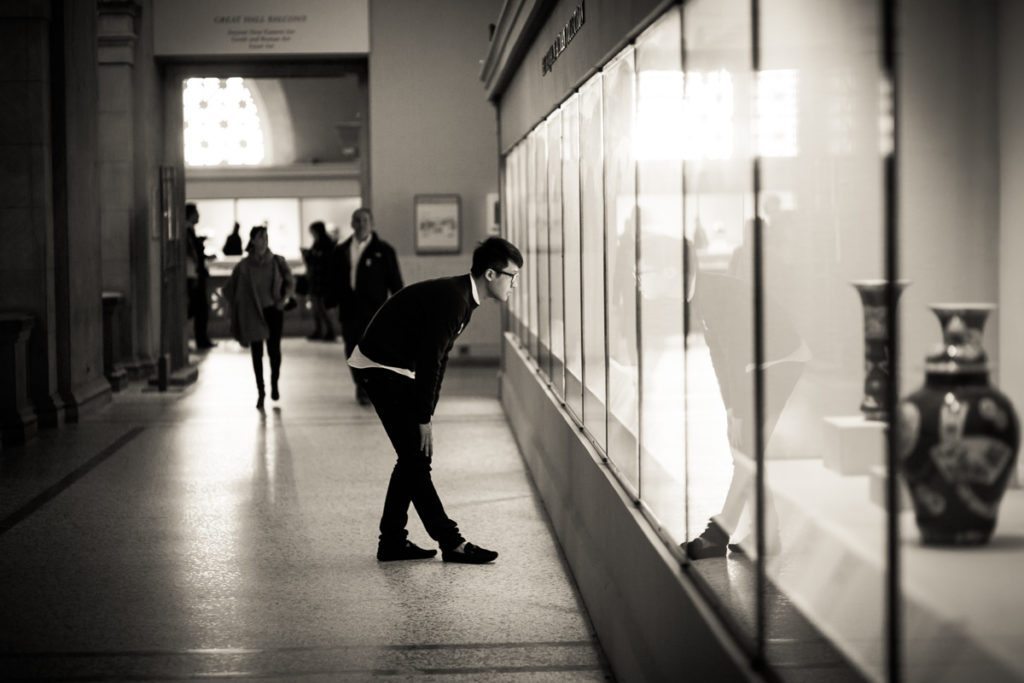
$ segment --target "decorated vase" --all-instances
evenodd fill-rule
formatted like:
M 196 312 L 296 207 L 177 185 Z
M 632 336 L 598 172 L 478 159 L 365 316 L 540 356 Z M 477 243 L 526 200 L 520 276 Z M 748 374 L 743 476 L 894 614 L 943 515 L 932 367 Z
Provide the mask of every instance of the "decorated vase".
M 858 280 L 851 283 L 860 295 L 864 316 L 864 364 L 865 370 L 864 391 L 860 409 L 866 420 L 887 422 L 889 413 L 888 389 L 890 376 L 888 315 L 887 280 Z M 907 281 L 898 281 L 893 283 L 898 298 L 908 283 Z
M 901 471 L 910 492 L 922 541 L 930 545 L 974 545 L 987 543 L 996 525 L 999 506 L 1015 464 L 1019 442 L 1019 420 L 1009 399 L 990 384 L 987 356 L 981 342 L 986 317 L 995 307 L 991 304 L 937 304 L 930 306 L 942 325 L 943 345 L 926 360 L 924 386 L 901 401 L 899 415 Z

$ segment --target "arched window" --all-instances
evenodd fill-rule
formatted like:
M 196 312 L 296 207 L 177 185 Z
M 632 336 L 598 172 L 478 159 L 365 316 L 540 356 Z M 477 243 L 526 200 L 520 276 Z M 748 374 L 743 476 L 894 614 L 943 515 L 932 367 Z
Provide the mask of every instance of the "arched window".
M 185 163 L 189 166 L 257 165 L 263 162 L 265 155 L 265 142 L 260 113 L 250 89 L 240 77 L 225 78 L 190 78 L 186 80 L 183 94 Z

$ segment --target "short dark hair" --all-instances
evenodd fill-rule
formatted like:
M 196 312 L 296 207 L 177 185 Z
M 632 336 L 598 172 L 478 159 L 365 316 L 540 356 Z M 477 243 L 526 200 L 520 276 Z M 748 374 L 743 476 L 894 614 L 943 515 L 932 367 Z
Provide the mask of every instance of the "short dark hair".
M 500 237 L 490 237 L 480 242 L 473 252 L 471 272 L 473 277 L 480 277 L 488 268 L 496 271 L 504 269 L 510 262 L 521 268 L 523 264 L 523 258 L 518 248 L 510 242 Z
M 326 227 L 324 222 L 319 220 L 313 222 L 310 226 L 310 230 L 317 235 L 321 235 L 326 234 Z
M 353 212 L 352 217 L 353 221 L 360 213 L 365 213 L 373 221 L 373 214 L 370 208 L 366 207 L 360 207 Z
M 197 204 L 189 202 L 185 206 L 185 214 L 186 219 L 191 215 L 198 215 Z

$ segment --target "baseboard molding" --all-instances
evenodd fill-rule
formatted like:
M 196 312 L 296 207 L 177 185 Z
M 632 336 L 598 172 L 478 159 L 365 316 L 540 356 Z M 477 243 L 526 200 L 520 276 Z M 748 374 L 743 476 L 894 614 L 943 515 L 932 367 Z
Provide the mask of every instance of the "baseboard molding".
M 85 415 L 105 405 L 111 401 L 112 392 L 110 384 L 105 377 L 98 377 L 76 386 L 68 393 L 64 395 L 64 408 L 67 422 L 76 423 Z

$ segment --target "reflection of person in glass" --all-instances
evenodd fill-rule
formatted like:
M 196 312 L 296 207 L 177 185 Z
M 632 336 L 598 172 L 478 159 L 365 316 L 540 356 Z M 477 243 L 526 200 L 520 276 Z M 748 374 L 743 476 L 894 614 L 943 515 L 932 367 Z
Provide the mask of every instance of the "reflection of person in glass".
M 752 499 L 755 451 L 754 359 L 752 333 L 753 310 L 752 255 L 754 221 L 748 221 L 743 243 L 734 253 L 727 274 L 697 271 L 695 290 L 701 323 L 726 413 L 728 442 L 733 456 L 733 473 L 721 512 L 711 518 L 703 534 L 685 544 L 688 556 L 695 559 L 725 556 L 727 549 L 750 552 L 753 545 L 744 539 L 734 544 L 729 543 Z M 766 291 L 764 299 L 764 360 L 762 367 L 764 392 L 763 437 L 766 449 L 786 402 L 796 385 L 809 358 L 808 350 L 785 309 Z M 778 551 L 779 543 L 777 520 L 771 499 L 766 490 L 765 511 L 765 548 L 770 554 Z M 767 248 L 765 261 L 773 261 Z M 688 244 L 687 256 L 691 256 L 693 246 Z
M 285 306 L 294 293 L 294 279 L 285 258 L 274 254 L 269 250 L 267 227 L 257 226 L 250 230 L 249 254 L 235 266 L 224 289 L 224 295 L 231 307 L 231 334 L 238 342 L 250 349 L 258 393 L 257 409 L 262 410 L 265 396 L 263 366 L 263 345 L 265 340 L 271 368 L 271 398 L 276 401 L 280 396 L 278 384 L 281 364 L 281 342 Z

